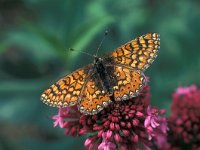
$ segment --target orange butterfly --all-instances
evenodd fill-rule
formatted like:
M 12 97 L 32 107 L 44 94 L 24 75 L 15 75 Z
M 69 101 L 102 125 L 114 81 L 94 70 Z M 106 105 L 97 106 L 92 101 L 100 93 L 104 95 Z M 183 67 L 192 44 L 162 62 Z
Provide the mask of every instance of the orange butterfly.
M 157 55 L 157 52 L 160 47 L 160 41 L 158 33 L 148 33 L 150 34 L 143 35 L 127 43 L 116 49 L 112 52 L 102 58 L 95 56 L 94 63 L 86 66 L 82 68 L 75 71 L 61 79 L 51 86 L 41 95 L 41 100 L 46 104 L 52 106 L 61 107 L 65 107 L 72 106 L 77 104 L 79 110 L 82 113 L 91 115 L 96 114 L 109 105 L 113 101 L 121 101 L 129 99 L 138 95 L 145 85 L 146 81 L 143 72 L 153 62 Z

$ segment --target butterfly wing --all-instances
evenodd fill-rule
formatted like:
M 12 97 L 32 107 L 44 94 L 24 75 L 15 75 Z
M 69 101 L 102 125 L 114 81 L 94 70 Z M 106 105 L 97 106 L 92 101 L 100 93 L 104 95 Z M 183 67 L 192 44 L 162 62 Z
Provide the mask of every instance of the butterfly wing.
M 91 68 L 91 65 L 89 65 L 85 67 L 77 70 L 73 72 L 65 77 L 61 79 L 51 86 L 46 90 L 45 90 L 41 96 L 41 100 L 46 104 L 55 107 L 63 107 L 72 106 L 76 104 L 78 100 L 78 98 L 84 86 L 85 82 L 86 79 Z
M 132 97 L 136 97 L 141 91 L 146 84 L 146 79 L 143 73 L 142 72 L 137 70 L 131 69 L 127 67 L 116 65 L 114 68 L 114 75 L 116 79 L 116 84 L 113 88 L 113 92 L 115 100 L 116 101 L 126 100 L 132 98 Z
M 114 63 L 115 63 L 131 67 L 137 70 L 139 70 L 143 71 L 148 68 L 151 63 L 153 62 L 157 55 L 157 52 L 160 46 L 160 39 L 158 34 L 156 33 L 148 33 L 150 34 L 143 35 L 125 44 L 114 50 L 108 57 L 110 57 Z
M 81 93 L 80 98 L 78 105 L 78 110 L 79 108 L 80 112 L 88 115 L 92 115 L 96 114 L 102 110 L 104 108 L 111 102 L 110 97 L 110 95 L 104 91 L 103 86 L 103 84 L 99 77 L 97 73 L 95 73 L 91 75 L 86 82 L 84 87 Z

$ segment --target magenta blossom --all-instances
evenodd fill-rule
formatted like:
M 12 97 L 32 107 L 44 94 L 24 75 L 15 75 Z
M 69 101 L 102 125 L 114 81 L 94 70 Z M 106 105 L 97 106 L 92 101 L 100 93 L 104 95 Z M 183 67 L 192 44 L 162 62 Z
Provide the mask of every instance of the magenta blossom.
M 171 149 L 175 149 L 179 150 L 186 149 L 196 150 L 200 150 L 200 89 L 196 88 L 198 87 L 194 85 L 187 87 L 179 87 L 173 95 L 173 100 L 171 106 L 172 113 L 170 117 L 169 118 L 169 127 L 170 129 L 168 137 L 168 145 L 165 145 L 162 149 L 170 150 Z
M 69 108 L 60 108 L 58 112 L 58 114 L 53 116 L 52 119 L 56 121 L 54 121 L 54 126 L 55 128 L 58 124 L 60 128 L 63 128 L 64 124 L 63 126 L 64 122 L 63 117 L 65 112 L 67 114 L 69 112 Z
M 165 110 L 163 109 L 160 110 L 156 108 L 152 108 L 149 106 L 148 105 L 147 111 L 147 115 L 148 115 L 146 119 L 145 118 L 144 126 L 146 127 L 147 131 L 149 134 L 149 140 L 154 139 L 156 143 L 159 148 L 168 141 L 166 141 L 167 130 L 169 130 L 167 125 L 167 121 L 165 117 L 159 116 L 162 115 L 165 113 Z
M 178 95 L 184 95 L 189 94 L 196 91 L 197 89 L 198 88 L 194 85 L 192 85 L 188 87 L 184 87 L 180 86 L 181 87 L 177 88 L 176 93 Z
M 88 134 L 90 135 L 86 140 L 84 144 L 88 150 L 112 150 L 116 149 L 127 150 L 137 150 L 142 147 L 144 149 L 148 150 L 154 145 L 152 144 L 160 142 L 158 138 L 160 136 L 163 141 L 166 134 L 167 126 L 165 117 L 160 116 L 164 114 L 164 110 L 160 110 L 156 108 L 151 108 L 149 105 L 149 101 L 150 97 L 149 90 L 150 89 L 147 85 L 142 91 L 139 96 L 126 101 L 116 102 L 111 103 L 109 106 L 97 114 L 95 115 L 87 115 L 81 114 L 78 110 L 76 106 L 64 109 L 60 109 L 61 112 L 64 111 L 64 115 L 60 115 L 63 121 L 63 128 L 65 128 L 65 134 L 72 136 L 79 136 L 84 134 Z
M 98 146 L 98 150 L 116 150 L 116 146 L 113 142 L 113 140 L 107 140 L 110 139 L 111 135 L 112 137 L 112 132 L 108 131 L 106 133 L 102 133 L 102 139 L 103 139 L 101 144 Z

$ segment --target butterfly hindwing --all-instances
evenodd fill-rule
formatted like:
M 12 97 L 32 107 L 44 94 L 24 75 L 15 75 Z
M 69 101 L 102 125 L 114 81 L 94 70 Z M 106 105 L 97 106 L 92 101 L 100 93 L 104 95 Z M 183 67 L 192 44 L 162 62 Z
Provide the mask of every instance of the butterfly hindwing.
M 72 106 L 76 104 L 79 96 L 83 87 L 84 87 L 85 81 L 88 75 L 88 73 L 91 67 L 91 65 L 87 65 L 89 66 L 84 67 L 73 72 L 65 77 L 61 79 L 51 86 L 46 90 L 45 90 L 41 96 L 41 99 L 45 104 L 56 107 L 63 107 Z
M 143 71 L 147 68 L 148 68 L 151 63 L 153 62 L 157 55 L 157 52 L 160 46 L 160 39 L 158 34 L 156 33 L 148 33 L 150 34 L 143 35 L 125 44 L 114 50 L 114 52 L 112 52 L 110 57 L 114 60 L 115 63 L 128 66 L 134 68 L 134 69 Z
M 116 101 L 120 101 L 129 99 L 137 96 L 143 88 L 144 87 L 146 83 L 146 79 L 144 75 L 141 71 L 136 70 L 125 67 L 119 66 L 117 65 L 113 68 L 115 68 L 114 75 L 116 76 L 117 82 L 115 86 L 113 88 L 113 93 L 115 100 Z
M 81 113 L 87 114 L 91 115 L 96 114 L 102 110 L 103 108 L 107 107 L 110 102 L 111 102 L 110 97 L 110 95 L 104 91 L 103 85 L 97 73 L 94 73 L 94 74 L 90 76 L 86 82 L 84 87 L 81 93 L 80 98 L 78 105 L 78 107 Z

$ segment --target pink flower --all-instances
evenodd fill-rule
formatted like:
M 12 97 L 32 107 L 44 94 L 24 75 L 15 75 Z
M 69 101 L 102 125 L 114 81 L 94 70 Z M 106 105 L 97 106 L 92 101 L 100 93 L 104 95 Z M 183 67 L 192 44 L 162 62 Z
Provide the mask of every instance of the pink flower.
M 95 136 L 91 136 L 87 138 L 84 144 L 85 147 L 89 150 L 96 150 L 97 149 L 99 144 L 100 144 L 99 141 L 99 139 L 97 135 L 93 135 Z
M 86 115 L 82 114 L 78 111 L 76 106 L 72 107 L 69 107 L 67 111 L 61 117 L 63 121 L 63 128 L 65 128 L 65 134 L 72 136 L 79 136 L 85 134 L 91 134 L 86 140 L 84 145 L 87 149 L 91 150 L 95 149 L 104 150 L 112 150 L 116 149 L 127 150 L 136 150 L 142 147 L 147 150 L 151 148 L 156 140 L 155 136 L 158 135 L 161 137 L 166 129 L 166 120 L 160 116 L 157 116 L 164 113 L 164 111 L 148 107 L 149 105 L 150 94 L 149 93 L 150 88 L 147 85 L 142 91 L 139 96 L 126 101 L 116 102 L 111 103 L 109 106 L 97 114 L 95 115 Z M 147 130 L 148 126 L 152 128 L 153 132 L 150 132 Z M 149 136 L 154 137 L 149 140 Z
M 167 133 L 168 128 L 167 127 L 167 123 L 166 118 L 165 118 L 158 115 L 163 115 L 166 111 L 163 109 L 160 110 L 156 108 L 152 108 L 149 106 L 148 105 L 147 111 L 147 115 L 148 115 L 146 119 L 145 120 L 145 124 L 144 122 L 145 127 L 151 126 L 152 128 L 157 129 L 155 128 L 160 128 L 160 129 L 163 133 Z
M 152 126 L 154 128 L 158 127 L 160 125 L 159 121 L 160 123 L 160 117 L 159 119 L 158 114 L 163 114 L 164 112 L 165 111 L 160 111 L 156 108 L 151 108 L 149 105 L 147 109 L 147 114 L 148 116 L 145 120 L 145 127 L 150 126 Z
M 159 148 L 164 144 L 168 142 L 167 141 L 166 137 L 168 128 L 167 123 L 167 121 L 165 117 L 161 117 L 160 115 L 163 115 L 165 112 L 165 110 L 160 110 L 154 107 L 155 108 L 151 108 L 150 106 L 148 106 L 147 111 L 147 115 L 148 115 L 145 120 L 144 125 L 149 135 L 148 134 L 149 138 L 150 141 L 153 137 L 156 143 Z
M 176 148 L 177 149 L 182 149 L 186 147 L 189 149 L 196 150 L 200 149 L 200 89 L 196 88 L 198 87 L 194 85 L 187 87 L 179 87 L 173 95 L 173 100 L 171 106 L 172 113 L 170 117 L 169 118 L 169 126 L 170 130 L 168 138 L 168 149 Z
M 177 88 L 176 93 L 177 95 L 181 95 L 190 94 L 192 92 L 196 91 L 197 89 L 198 88 L 194 85 L 192 85 L 188 87 L 183 87 L 181 86 Z
M 59 108 L 58 114 L 53 116 L 52 119 L 56 121 L 54 121 L 54 126 L 55 128 L 58 124 L 60 127 L 60 128 L 64 128 L 63 127 L 64 122 L 62 116 L 64 111 L 65 112 L 67 113 L 69 110 L 68 108 Z
M 112 136 L 109 134 L 113 134 L 108 131 L 107 133 L 102 133 L 102 139 L 103 139 L 102 143 L 98 146 L 98 150 L 116 150 L 116 145 L 114 143 L 109 140 L 108 141 L 108 137 Z

